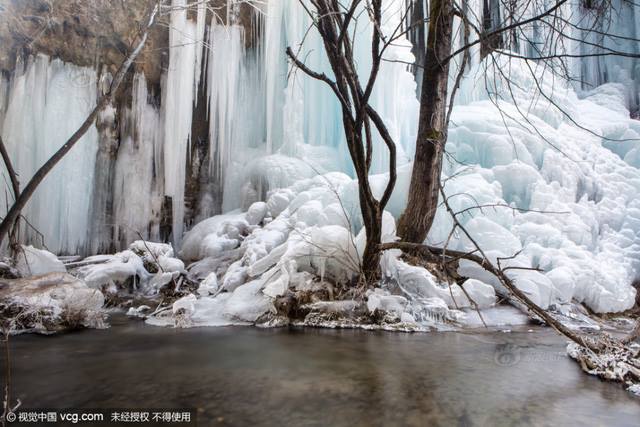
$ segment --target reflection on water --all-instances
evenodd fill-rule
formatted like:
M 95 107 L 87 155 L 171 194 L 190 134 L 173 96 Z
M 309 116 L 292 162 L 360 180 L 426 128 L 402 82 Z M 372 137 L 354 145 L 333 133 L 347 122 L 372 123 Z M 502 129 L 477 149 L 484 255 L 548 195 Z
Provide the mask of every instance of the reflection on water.
M 21 336 L 12 339 L 13 394 L 22 400 L 25 407 L 95 408 L 138 407 L 198 407 L 200 425 L 316 425 L 320 426 L 425 425 L 493 426 L 498 425 L 637 425 L 640 418 L 640 402 L 619 387 L 585 375 L 564 355 L 565 341 L 547 329 L 506 334 L 500 332 L 407 334 L 353 330 L 287 329 L 264 330 L 246 327 L 177 330 L 150 327 L 118 317 L 109 330 L 84 332 L 51 337 Z

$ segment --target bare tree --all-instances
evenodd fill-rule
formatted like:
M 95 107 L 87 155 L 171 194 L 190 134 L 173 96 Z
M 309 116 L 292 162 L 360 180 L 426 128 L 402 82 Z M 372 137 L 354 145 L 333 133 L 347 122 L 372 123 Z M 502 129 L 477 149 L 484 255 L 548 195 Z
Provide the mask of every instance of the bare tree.
M 432 225 L 438 206 L 440 181 L 451 110 L 455 100 L 456 90 L 468 64 L 468 51 L 478 45 L 481 45 L 481 55 L 510 55 L 509 51 L 497 51 L 503 44 L 503 35 L 508 34 L 510 41 L 510 47 L 517 47 L 518 41 L 522 40 L 529 41 L 522 29 L 530 25 L 547 24 L 546 18 L 550 17 L 554 19 L 560 16 L 559 11 L 568 0 L 559 0 L 549 7 L 541 8 L 541 12 L 530 18 L 518 20 L 513 9 L 509 7 L 509 12 L 504 21 L 495 22 L 496 17 L 495 6 L 485 4 L 481 29 L 472 23 L 480 20 L 468 8 L 466 0 L 461 0 L 459 4 L 453 0 L 431 0 L 429 18 L 423 77 L 421 91 L 419 124 L 411 183 L 407 205 L 398 225 L 398 234 L 405 241 L 419 243 L 424 241 Z M 465 34 L 465 44 L 452 52 L 453 20 L 456 16 L 460 18 Z M 463 56 L 457 71 L 458 78 L 451 94 L 448 94 L 448 82 L 450 63 L 458 54 Z M 546 60 L 550 65 L 562 57 L 555 53 L 546 58 L 535 58 L 539 60 Z M 527 2 L 527 7 L 537 6 L 538 1 Z M 474 41 L 469 41 L 469 33 L 475 33 L 476 37 Z M 561 39 L 563 35 L 558 32 L 554 36 Z M 509 76 L 503 76 L 509 81 Z
M 367 282 L 375 280 L 379 275 L 380 244 L 382 227 L 382 214 L 392 194 L 396 179 L 396 146 L 383 121 L 369 102 L 380 68 L 384 51 L 390 42 L 382 32 L 382 0 L 373 0 L 365 5 L 371 23 L 372 33 L 371 55 L 372 63 L 371 70 L 365 81 L 361 82 L 354 54 L 354 45 L 351 30 L 357 20 L 356 16 L 359 7 L 365 4 L 362 0 L 354 0 L 347 6 L 333 0 L 311 0 L 314 10 L 308 9 L 305 1 L 301 0 L 300 4 L 308 13 L 314 26 L 322 37 L 325 51 L 335 78 L 333 80 L 323 73 L 308 68 L 297 56 L 291 46 L 287 50 L 287 54 L 298 68 L 309 76 L 326 84 L 335 94 L 340 104 L 347 145 L 358 179 L 360 207 L 366 232 L 366 244 L 363 255 L 362 269 L 363 277 Z M 374 195 L 368 177 L 372 162 L 374 128 L 379 133 L 389 152 L 389 167 L 390 177 L 383 194 L 379 201 Z
M 505 45 L 505 34 L 510 46 L 515 46 L 526 35 L 521 28 L 545 22 L 545 18 L 557 19 L 560 8 L 568 1 L 559 0 L 549 7 L 543 8 L 534 16 L 523 19 L 523 11 L 516 12 L 512 1 L 504 20 L 499 20 L 499 5 L 494 1 L 488 2 L 481 20 L 476 16 L 465 0 L 433 0 L 429 2 L 429 13 L 426 19 L 420 7 L 413 7 L 411 1 L 402 18 L 407 25 L 385 35 L 381 29 L 382 12 L 387 5 L 383 0 L 371 1 L 353 0 L 347 3 L 330 0 L 299 0 L 322 39 L 335 80 L 325 74 L 308 68 L 290 46 L 286 53 L 298 68 L 311 77 L 327 84 L 335 94 L 341 106 L 347 143 L 359 183 L 360 206 L 367 235 L 367 244 L 363 260 L 365 276 L 370 279 L 377 277 L 379 253 L 374 249 L 380 240 L 381 216 L 396 183 L 395 143 L 386 131 L 385 125 L 369 101 L 385 51 L 397 38 L 414 33 L 421 37 L 420 27 L 427 26 L 425 52 L 418 52 L 419 63 L 406 65 L 421 67 L 420 114 L 413 168 L 407 206 L 398 223 L 398 233 L 404 242 L 423 243 L 432 225 L 437 210 L 441 185 L 440 180 L 451 113 L 458 87 L 470 62 L 470 50 L 479 45 L 483 56 L 499 54 L 497 50 Z M 368 179 L 372 148 L 372 128 L 378 129 L 390 153 L 389 181 L 384 194 L 379 201 L 373 196 Z M 361 82 L 353 54 L 355 33 L 349 31 L 363 15 L 369 19 L 372 30 L 372 68 L 365 83 Z M 461 21 L 464 34 L 462 46 L 453 51 L 454 21 L 456 17 Z M 454 58 L 459 58 L 454 87 L 449 94 L 450 64 Z M 560 55 L 554 55 L 548 62 L 553 63 Z

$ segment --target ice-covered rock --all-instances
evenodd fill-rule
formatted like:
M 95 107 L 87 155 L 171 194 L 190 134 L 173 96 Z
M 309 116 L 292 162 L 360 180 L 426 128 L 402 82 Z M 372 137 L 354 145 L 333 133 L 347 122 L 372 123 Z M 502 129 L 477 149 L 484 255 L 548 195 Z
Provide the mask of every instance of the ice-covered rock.
M 102 310 L 104 299 L 103 295 L 99 290 L 88 287 L 85 282 L 66 273 L 57 272 L 29 278 L 0 281 L 0 306 L 6 310 L 3 316 L 5 320 L 11 323 L 14 330 L 33 329 L 37 331 L 54 331 L 67 328 L 86 327 L 101 327 L 105 324 Z
M 496 296 L 494 288 L 490 285 L 476 279 L 467 279 L 462 285 L 462 286 L 468 295 L 478 307 L 482 309 L 490 307 L 494 305 L 496 301 Z
M 148 281 L 152 276 L 144 267 L 143 261 L 137 254 L 130 250 L 127 250 L 111 256 L 98 256 L 86 258 L 84 261 L 87 265 L 78 268 L 78 274 L 90 287 L 99 288 L 105 285 L 114 284 L 122 284 L 130 280 L 137 281 L 135 280 Z
M 288 207 L 289 203 L 293 197 L 293 193 L 291 191 L 284 189 L 280 189 L 273 192 L 268 198 L 267 203 L 268 213 L 274 218 L 278 216 Z
M 141 305 L 137 307 L 130 307 L 126 314 L 128 316 L 133 317 L 146 318 L 147 314 L 151 313 L 151 307 L 150 307 L 146 305 Z
M 162 271 L 167 272 L 181 272 L 185 271 L 185 267 L 184 262 L 179 259 L 168 256 L 162 255 L 158 257 L 158 263 Z
M 383 270 L 388 277 L 398 284 L 401 290 L 408 296 L 421 299 L 436 298 L 442 300 L 450 307 L 465 307 L 471 305 L 458 284 L 444 284 L 439 282 L 429 271 L 422 267 L 411 265 L 399 258 L 399 252 L 393 251 L 388 251 L 383 258 Z
M 179 276 L 181 274 L 178 272 L 167 272 L 159 271 L 149 280 L 148 284 L 149 290 L 156 291 L 168 284 L 175 281 Z
M 218 291 L 219 287 L 216 274 L 215 272 L 211 272 L 200 284 L 197 290 L 198 295 L 203 296 L 214 295 Z
M 17 256 L 16 268 L 23 277 L 38 276 L 54 272 L 66 272 L 66 269 L 63 263 L 53 254 L 45 250 L 36 248 L 30 245 L 28 246 L 22 246 Z
M 184 237 L 180 254 L 181 259 L 189 261 L 200 260 L 209 256 L 216 256 L 226 251 L 237 248 L 240 244 L 242 236 L 246 234 L 249 228 L 249 224 L 245 217 L 245 214 L 230 214 L 216 216 L 205 220 L 199 223 L 190 230 Z
M 195 303 L 197 299 L 195 295 L 191 294 L 183 297 L 175 301 L 172 306 L 172 310 L 174 314 L 183 313 L 187 317 L 191 317 L 195 311 Z
M 256 225 L 260 223 L 264 219 L 267 214 L 268 208 L 266 202 L 254 202 L 249 208 L 246 213 L 246 219 L 249 225 Z
M 172 306 L 172 311 L 174 318 L 175 325 L 183 327 L 190 326 L 192 323 L 192 318 L 196 310 L 195 305 L 197 301 L 196 295 L 189 294 L 175 301 Z
M 274 311 L 272 299 L 265 295 L 262 291 L 263 283 L 259 280 L 255 280 L 237 288 L 226 301 L 224 309 L 224 314 L 235 320 L 246 322 L 254 322 L 267 313 Z
M 167 243 L 162 243 L 138 240 L 129 245 L 129 249 L 142 256 L 147 260 L 151 262 L 156 258 L 163 256 L 170 257 L 174 257 L 174 251 L 172 245 Z
M 381 289 L 376 289 L 374 290 L 368 290 L 366 294 L 367 298 L 367 307 L 370 313 L 373 313 L 377 311 L 389 313 L 393 314 L 399 317 L 401 317 L 408 303 L 408 299 L 400 295 L 391 295 Z

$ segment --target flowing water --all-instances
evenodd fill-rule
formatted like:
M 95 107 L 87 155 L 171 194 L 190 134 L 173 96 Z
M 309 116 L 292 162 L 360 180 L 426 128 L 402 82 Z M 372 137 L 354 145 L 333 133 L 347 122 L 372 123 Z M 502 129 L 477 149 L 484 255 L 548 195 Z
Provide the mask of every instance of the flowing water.
M 11 338 L 12 396 L 22 399 L 23 407 L 79 408 L 197 408 L 199 425 L 354 426 L 398 425 L 494 426 L 499 425 L 582 425 L 623 426 L 639 425 L 640 401 L 615 384 L 606 383 L 582 373 L 577 365 L 565 355 L 565 341 L 549 329 L 536 328 L 532 331 L 410 334 L 353 330 L 225 328 L 181 329 L 149 327 L 140 322 L 116 317 L 110 329 L 85 331 L 49 337 L 27 335 Z

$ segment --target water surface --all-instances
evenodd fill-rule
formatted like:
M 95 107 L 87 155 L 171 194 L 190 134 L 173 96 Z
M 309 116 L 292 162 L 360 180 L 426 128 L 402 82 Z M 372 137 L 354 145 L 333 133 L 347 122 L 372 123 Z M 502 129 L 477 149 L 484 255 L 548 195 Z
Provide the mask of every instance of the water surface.
M 21 399 L 25 407 L 102 408 L 197 408 L 199 425 L 331 426 L 432 425 L 454 426 L 561 425 L 637 426 L 640 422 L 640 400 L 631 396 L 618 385 L 606 383 L 582 373 L 576 364 L 565 356 L 566 341 L 549 329 L 537 328 L 533 331 L 413 334 L 351 330 L 295 329 L 262 329 L 246 327 L 179 329 L 152 327 L 117 316 L 108 330 L 91 330 L 48 337 L 28 335 L 11 338 L 13 395 Z

